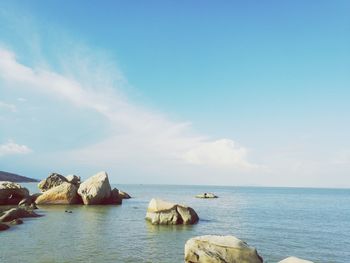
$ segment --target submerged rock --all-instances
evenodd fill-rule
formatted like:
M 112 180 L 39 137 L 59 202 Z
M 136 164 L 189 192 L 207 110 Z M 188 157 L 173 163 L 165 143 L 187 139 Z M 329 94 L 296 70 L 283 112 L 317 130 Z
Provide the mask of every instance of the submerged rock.
M 204 194 L 199 194 L 194 197 L 199 198 L 205 198 L 203 199 L 210 198 L 218 198 L 218 196 L 212 193 L 202 193 Z
M 66 182 L 63 183 L 46 191 L 36 199 L 35 203 L 38 205 L 64 204 L 77 204 L 81 203 L 81 199 L 77 193 L 78 187 L 70 183 Z
M 27 188 L 23 187 L 17 183 L 5 181 L 1 181 L 0 184 L 0 205 L 16 205 L 24 198 L 28 196 L 29 196 L 29 192 Z
M 163 224 L 167 225 L 186 224 L 194 224 L 198 222 L 199 218 L 196 212 L 190 207 L 185 206 L 168 202 L 158 199 L 152 199 L 149 204 L 146 215 L 146 219 L 150 221 L 153 224 Z
M 263 259 L 261 257 L 257 252 L 255 248 L 248 246 L 248 244 L 233 236 L 221 236 L 208 235 L 191 238 L 187 241 L 185 245 L 185 263 L 200 263 L 204 262 L 217 263 L 232 263 L 236 262 L 243 263 L 262 263 Z
M 6 224 L 4 224 L 0 223 L 0 231 L 3 231 L 9 229 L 9 226 Z
M 38 184 L 38 188 L 43 192 L 47 191 L 52 188 L 60 185 L 65 182 L 69 182 L 68 181 L 64 176 L 57 173 L 51 173 L 47 178 L 43 180 Z
M 81 197 L 85 205 L 89 205 L 104 204 L 109 203 L 109 202 L 111 195 L 111 187 L 109 182 L 107 173 L 105 172 L 100 172 L 95 175 L 89 178 L 84 182 L 80 184 L 78 191 L 78 193 Z
M 5 211 L 1 217 L 0 218 L 0 222 L 9 222 L 19 218 L 33 217 L 37 217 L 41 216 L 39 215 L 34 212 L 33 211 L 22 208 L 12 208 L 12 209 Z
M 302 259 L 295 257 L 289 257 L 283 260 L 278 262 L 279 263 L 314 263 L 311 261 Z
M 130 199 L 131 197 L 129 194 L 123 191 L 119 190 L 119 196 L 123 199 Z

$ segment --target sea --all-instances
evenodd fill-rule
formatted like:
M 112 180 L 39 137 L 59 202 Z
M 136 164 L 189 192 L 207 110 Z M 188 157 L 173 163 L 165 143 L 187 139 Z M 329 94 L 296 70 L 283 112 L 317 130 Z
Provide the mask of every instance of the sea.
M 124 201 L 122 205 L 95 206 L 71 205 L 42 206 L 36 211 L 44 217 L 25 219 L 23 225 L 13 226 L 8 230 L 0 233 L 0 263 L 20 263 L 89 262 L 93 263 L 126 262 L 173 263 L 184 262 L 184 247 L 187 240 L 193 237 L 203 235 L 232 235 L 255 247 L 266 263 L 275 263 L 289 256 L 294 256 L 321 263 L 350 263 L 350 189 L 277 188 L 259 187 L 183 186 L 175 185 L 112 185 L 130 194 L 134 198 Z M 145 218 L 148 203 L 153 198 L 159 198 L 168 201 L 187 205 L 195 209 L 200 218 L 199 224 L 188 226 L 159 226 L 150 224 Z M 216 199 L 199 199 L 194 196 L 205 192 L 214 193 L 220 197 Z M 23 184 L 33 193 L 38 192 L 37 185 L 32 183 Z M 73 213 L 65 213 L 68 209 Z

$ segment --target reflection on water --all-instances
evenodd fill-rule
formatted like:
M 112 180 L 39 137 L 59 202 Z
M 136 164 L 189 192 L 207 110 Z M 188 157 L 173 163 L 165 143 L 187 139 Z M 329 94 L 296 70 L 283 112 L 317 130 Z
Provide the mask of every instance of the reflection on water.
M 125 201 L 122 206 L 87 206 L 73 205 L 40 206 L 38 212 L 45 217 L 24 219 L 24 225 L 13 226 L 10 230 L 0 233 L 0 263 L 26 262 L 132 262 L 172 263 L 183 262 L 184 243 L 193 236 L 208 234 L 232 234 L 255 246 L 266 262 L 276 262 L 290 255 L 308 258 L 317 262 L 345 262 L 350 256 L 350 232 L 345 230 L 350 229 L 350 190 L 265 188 L 211 187 L 187 186 L 146 186 L 126 185 L 119 187 L 136 197 Z M 144 219 L 148 203 L 152 197 L 159 197 L 163 199 L 189 205 L 198 212 L 200 219 L 198 224 L 191 226 L 154 226 Z M 211 200 L 194 198 L 194 195 L 203 192 L 214 192 L 221 198 Z M 29 184 L 30 189 L 34 192 L 37 185 Z M 66 209 L 73 213 L 65 213 Z

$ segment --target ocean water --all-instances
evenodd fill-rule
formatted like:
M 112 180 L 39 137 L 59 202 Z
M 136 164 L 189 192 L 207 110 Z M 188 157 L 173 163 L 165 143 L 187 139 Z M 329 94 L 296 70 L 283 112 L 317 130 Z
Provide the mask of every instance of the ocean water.
M 42 206 L 37 212 L 45 216 L 40 218 L 26 219 L 23 225 L 14 226 L 9 230 L 0 233 L 0 263 L 24 262 L 28 263 L 73 262 L 137 262 L 170 263 L 183 262 L 185 242 L 191 237 L 208 234 L 233 235 L 245 241 L 250 245 L 255 247 L 266 262 L 276 262 L 292 255 L 318 262 L 350 263 L 350 190 L 344 189 L 270 188 L 240 187 L 178 186 L 150 185 L 114 185 L 118 188 L 131 194 L 134 198 L 123 202 L 122 206 Z M 199 224 L 191 226 L 153 226 L 144 219 L 148 203 L 154 197 L 189 205 L 196 210 L 200 218 Z M 217 199 L 197 199 L 193 196 L 203 192 L 213 192 L 221 197 Z M 33 192 L 37 192 L 35 184 L 24 184 Z M 67 209 L 71 210 L 72 214 L 63 212 Z

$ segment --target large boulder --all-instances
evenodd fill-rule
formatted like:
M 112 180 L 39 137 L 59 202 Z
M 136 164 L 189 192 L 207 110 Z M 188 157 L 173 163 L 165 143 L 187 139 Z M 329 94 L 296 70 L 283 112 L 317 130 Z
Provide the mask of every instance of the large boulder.
M 79 186 L 81 182 L 81 177 L 79 176 L 73 175 L 69 175 L 67 176 L 66 177 L 66 178 L 68 182 L 73 184 L 77 186 Z
M 77 204 L 81 203 L 81 199 L 77 193 L 78 187 L 70 183 L 66 182 L 63 183 L 46 191 L 41 195 L 36 198 L 35 203 L 38 205 L 65 204 Z
M 131 197 L 129 194 L 123 191 L 119 190 L 119 196 L 123 199 L 130 199 Z
M 33 211 L 17 207 L 19 208 L 13 208 L 4 212 L 0 217 L 0 222 L 9 222 L 19 218 L 33 217 L 37 217 L 41 216 L 39 215 L 34 212 Z
M 38 188 L 43 192 L 47 191 L 52 188 L 62 184 L 62 183 L 67 182 L 68 182 L 67 178 L 57 173 L 51 173 L 47 178 L 43 180 L 38 184 Z
M 78 191 L 78 193 L 81 197 L 85 205 L 108 204 L 111 196 L 111 187 L 109 181 L 108 176 L 106 172 L 100 172 L 95 175 L 89 178 L 84 182 L 80 184 Z
M 190 207 L 185 206 L 168 202 L 158 199 L 152 199 L 149 204 L 146 215 L 146 219 L 150 221 L 153 224 L 163 224 L 167 225 L 186 224 L 194 224 L 198 222 L 199 218 L 196 212 Z
M 212 193 L 202 193 L 204 194 L 199 194 L 194 197 L 199 198 L 205 198 L 203 199 L 210 198 L 218 198 L 218 196 Z
M 233 236 L 221 236 L 208 235 L 191 238 L 187 241 L 185 245 L 185 263 L 201 263 L 205 262 L 216 263 L 261 263 L 264 261 L 261 257 L 257 252 L 255 248 L 248 246 L 248 244 Z
M 0 184 L 0 205 L 16 205 L 24 198 L 28 196 L 29 196 L 29 190 L 16 183 L 7 181 L 1 181 Z
M 289 257 L 283 260 L 278 262 L 279 263 L 314 263 L 311 261 L 302 259 L 295 257 Z

